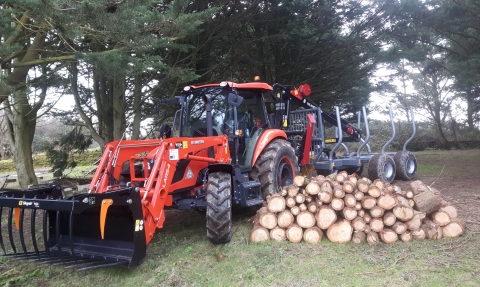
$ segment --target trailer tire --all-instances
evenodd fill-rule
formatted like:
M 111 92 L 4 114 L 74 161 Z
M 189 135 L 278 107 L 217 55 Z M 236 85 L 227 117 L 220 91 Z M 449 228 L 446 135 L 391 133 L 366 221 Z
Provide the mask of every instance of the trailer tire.
M 231 206 L 232 182 L 230 173 L 222 172 L 213 172 L 208 175 L 207 196 L 206 219 L 207 237 L 212 243 L 217 244 L 227 243 L 231 240 L 232 234 L 232 211 Z
M 370 161 L 369 160 L 368 173 L 369 177 L 372 181 L 376 179 L 380 179 L 386 183 L 390 183 L 394 180 L 396 171 L 395 164 L 393 158 L 385 154 L 377 154 L 372 157 Z
M 298 159 L 292 146 L 286 140 L 280 139 L 276 139 L 269 143 L 256 161 L 250 176 L 254 179 L 259 178 L 261 185 L 261 190 L 264 201 L 268 195 L 278 193 L 280 187 L 292 184 L 294 176 L 299 173 L 298 168 Z
M 402 180 L 411 180 L 415 177 L 417 169 L 417 163 L 415 155 L 411 152 L 407 151 L 398 151 L 393 158 L 396 166 L 396 174 L 395 179 Z

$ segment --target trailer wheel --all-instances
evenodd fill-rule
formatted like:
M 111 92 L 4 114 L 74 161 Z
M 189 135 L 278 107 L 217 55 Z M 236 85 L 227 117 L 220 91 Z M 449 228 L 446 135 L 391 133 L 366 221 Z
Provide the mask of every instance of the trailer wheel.
M 257 160 L 250 175 L 253 179 L 257 178 L 260 180 L 263 199 L 272 194 L 278 193 L 280 187 L 292 184 L 293 183 L 293 179 L 298 172 L 298 161 L 293 148 L 286 140 L 280 139 L 276 139 L 267 145 Z
M 380 179 L 386 183 L 390 183 L 394 180 L 395 176 L 395 169 L 396 171 L 395 164 L 393 158 L 385 154 L 375 154 L 369 162 L 368 173 L 370 180 Z
M 206 199 L 207 201 L 206 216 L 207 238 L 213 243 L 217 244 L 226 243 L 231 240 L 232 232 L 231 194 L 232 190 L 231 174 L 223 172 L 213 172 L 208 175 L 207 195 Z
M 395 154 L 394 159 L 393 157 L 396 167 L 396 174 L 395 179 L 404 180 L 410 180 L 414 178 L 416 174 L 417 167 L 417 163 L 415 155 L 411 152 L 407 151 L 400 151 Z

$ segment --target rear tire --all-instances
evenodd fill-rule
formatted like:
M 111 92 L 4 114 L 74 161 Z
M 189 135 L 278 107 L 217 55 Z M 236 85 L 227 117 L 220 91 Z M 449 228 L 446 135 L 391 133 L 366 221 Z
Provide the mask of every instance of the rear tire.
M 369 177 L 372 181 L 376 179 L 380 179 L 386 183 L 390 183 L 394 180 L 396 171 L 395 164 L 393 158 L 385 154 L 375 154 L 369 162 L 368 173 Z
M 293 148 L 286 140 L 281 139 L 277 139 L 269 143 L 258 158 L 250 175 L 254 179 L 259 178 L 261 185 L 262 196 L 264 200 L 268 196 L 279 192 L 280 187 L 292 184 L 293 183 L 293 179 L 298 172 L 298 161 Z
M 393 159 L 395 163 L 396 167 L 396 174 L 395 179 L 402 180 L 411 180 L 415 177 L 417 168 L 417 163 L 415 155 L 411 152 L 407 151 L 400 151 L 395 154 Z
M 232 185 L 230 173 L 220 172 L 213 172 L 208 175 L 207 196 L 206 221 L 207 233 L 207 237 L 212 243 L 216 244 L 227 243 L 231 240 L 232 234 L 232 220 L 231 199 Z

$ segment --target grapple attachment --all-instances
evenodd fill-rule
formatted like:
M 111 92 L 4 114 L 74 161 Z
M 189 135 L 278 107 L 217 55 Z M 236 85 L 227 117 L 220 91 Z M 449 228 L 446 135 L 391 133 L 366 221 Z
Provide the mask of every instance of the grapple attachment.
M 131 267 L 138 266 L 144 259 L 146 252 L 146 244 L 140 194 L 132 187 L 123 187 L 119 189 L 102 193 L 80 194 L 67 198 L 63 198 L 63 189 L 57 185 L 43 185 L 28 190 L 0 189 L 0 246 L 4 255 L 21 259 L 34 260 L 46 263 L 62 264 L 69 268 L 78 268 L 84 270 L 102 267 L 121 265 Z

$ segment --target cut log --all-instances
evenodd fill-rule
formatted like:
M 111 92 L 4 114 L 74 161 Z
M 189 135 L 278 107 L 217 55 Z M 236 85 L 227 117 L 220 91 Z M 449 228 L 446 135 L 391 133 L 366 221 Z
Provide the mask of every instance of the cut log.
M 312 202 L 307 205 L 307 210 L 313 214 L 315 214 L 316 213 L 318 208 L 316 202 Z
M 351 241 L 354 243 L 359 244 L 361 244 L 365 242 L 366 240 L 366 236 L 365 232 L 361 231 L 354 231 L 353 234 Z
M 354 196 L 353 194 L 346 194 L 344 198 L 343 199 L 343 200 L 345 204 L 345 206 L 350 207 L 355 207 L 355 206 L 357 202 L 357 201 Z
M 395 185 L 394 185 L 390 183 L 386 184 L 385 183 L 384 190 L 387 192 L 392 193 L 396 193 L 396 190 Z M 398 188 L 401 190 L 401 189 L 399 186 Z
M 327 206 L 321 206 L 315 216 L 317 226 L 321 229 L 328 229 L 332 224 L 336 222 L 337 219 L 337 215 L 335 211 L 331 207 Z
M 358 211 L 363 210 L 363 208 L 361 204 L 361 202 L 357 202 L 355 206 L 355 209 Z
M 389 227 L 392 226 L 396 223 L 396 218 L 392 211 L 388 211 L 390 212 L 386 212 L 383 216 L 383 219 L 384 225 Z
M 413 239 L 421 240 L 425 239 L 425 233 L 423 229 L 418 229 L 420 230 L 410 231 L 410 232 L 412 236 Z
M 447 225 L 442 228 L 443 233 L 444 237 L 457 237 L 461 235 L 465 232 L 465 222 L 462 220 L 458 218 L 451 218 L 451 222 Z
M 402 234 L 406 232 L 407 231 L 407 227 L 406 224 L 400 221 L 398 221 L 392 226 L 392 230 L 398 234 Z
M 426 190 L 423 192 L 419 194 L 415 195 L 413 199 L 415 203 L 415 209 L 419 211 L 423 212 L 427 214 L 427 216 L 436 212 L 441 208 L 442 204 L 442 198 L 440 193 L 436 190 L 432 188 L 432 190 Z
M 359 216 L 358 216 L 352 220 L 352 226 L 355 231 L 364 231 L 366 226 L 366 224 L 363 218 Z
M 284 210 L 277 215 L 277 223 L 279 227 L 283 228 L 287 228 L 293 224 L 295 219 L 292 213 L 288 210 Z
M 352 237 L 353 229 L 349 221 L 347 220 L 342 220 L 335 223 L 328 228 L 326 234 L 327 234 L 327 238 L 332 242 L 341 243 L 349 242 L 350 241 Z
M 291 211 L 292 215 L 296 216 L 297 215 L 300 213 L 300 208 L 297 206 L 292 206 L 294 207 L 290 208 L 290 213 Z
M 298 193 L 300 189 L 298 189 L 300 188 L 294 185 L 291 185 L 287 187 L 287 193 L 289 197 L 295 197 Z
M 298 204 L 300 212 L 308 210 L 307 209 L 307 207 L 305 203 L 303 203 L 299 205 Z
M 250 237 L 249 237 L 251 242 L 258 242 L 267 241 L 270 239 L 269 230 L 261 226 L 257 226 L 253 228 L 250 233 Z
M 363 218 L 365 222 L 365 223 L 369 224 L 372 218 L 370 214 L 369 213 L 365 213 L 365 216 L 364 214 Z
M 400 237 L 401 241 L 406 242 L 410 241 L 413 238 L 410 231 L 407 231 L 405 232 L 401 234 L 400 233 Z
M 310 203 L 313 201 L 313 197 L 311 195 L 307 194 L 305 194 L 305 201 L 304 203 L 308 205 Z
M 320 190 L 320 186 L 314 181 L 311 181 L 310 183 L 306 185 L 305 190 L 307 194 L 312 195 L 316 195 L 318 194 Z
M 341 173 L 341 172 L 339 173 L 334 176 L 334 180 L 339 183 L 342 183 L 346 181 L 348 176 L 348 174 L 346 177 L 345 173 Z
M 334 210 L 341 211 L 344 207 L 344 203 L 343 199 L 335 198 L 333 198 L 330 204 L 330 205 Z
M 398 235 L 393 230 L 386 228 L 379 232 L 379 234 L 383 242 L 390 244 L 396 242 L 398 239 Z
M 414 195 L 415 194 L 411 191 L 406 191 L 404 197 L 408 199 L 413 199 Z
M 379 244 L 380 242 L 380 240 L 378 234 L 375 232 L 371 231 L 367 233 L 367 242 L 370 244 Z
M 296 202 L 294 197 L 290 197 L 290 196 L 286 198 L 286 207 L 287 205 L 290 209 L 291 208 L 296 205 Z
M 378 187 L 378 189 L 382 190 L 385 186 L 385 183 L 380 179 L 375 179 L 373 182 L 374 185 Z
M 261 207 L 257 212 L 258 216 L 258 221 L 260 224 L 262 226 L 268 229 L 273 229 L 276 225 L 277 227 L 277 216 L 273 213 L 267 210 L 269 209 L 265 207 Z
M 360 209 L 359 211 L 358 209 L 358 216 L 363 217 L 364 217 L 365 213 L 365 210 L 364 209 Z
M 279 194 L 274 194 L 276 195 L 269 196 L 266 198 L 268 210 L 271 212 L 276 213 L 285 210 L 286 204 L 285 198 Z
M 287 229 L 286 230 L 286 236 L 289 241 L 295 243 L 297 243 L 301 241 L 303 237 L 303 229 L 299 226 L 297 224 L 293 224 Z
M 282 228 L 278 226 L 270 230 L 270 238 L 276 241 L 285 241 L 286 239 L 286 233 L 285 229 Z
M 374 206 L 374 207 L 370 209 L 370 215 L 375 218 L 379 218 L 383 216 L 384 212 L 384 209 L 379 206 Z
M 367 192 L 369 188 L 370 183 L 367 181 L 363 179 L 359 179 L 357 182 L 357 188 L 360 192 L 367 193 Z
M 398 205 L 410 206 L 408 199 L 404 198 L 406 197 L 401 196 L 397 196 L 397 199 Z
M 298 193 L 295 197 L 295 202 L 296 200 L 297 204 L 300 204 L 304 202 L 305 200 L 305 195 L 301 194 L 303 193 Z
M 306 211 L 301 211 L 296 217 L 296 222 L 300 227 L 305 228 L 309 228 L 314 226 L 316 222 L 314 215 L 308 211 L 304 210 Z
M 424 218 L 426 217 L 426 214 L 422 212 L 418 211 L 414 211 L 414 215 L 412 219 L 404 222 L 408 230 L 410 230 L 415 231 L 420 229 Z
M 369 210 L 375 206 L 376 206 L 376 199 L 370 196 L 366 196 L 362 199 L 361 203 L 363 208 Z
M 367 224 L 366 224 L 364 232 L 367 234 L 371 232 L 372 232 L 370 226 Z
M 382 218 L 372 218 L 369 224 L 371 231 L 378 232 L 379 232 L 384 229 L 384 224 Z
M 344 192 L 348 194 L 354 192 L 355 188 L 356 190 L 356 185 L 353 183 L 349 181 L 345 181 L 343 184 L 342 188 Z
M 288 195 L 288 191 L 286 186 L 283 186 L 280 191 L 279 193 L 281 196 L 286 197 Z
M 315 202 L 317 206 L 318 207 L 322 206 L 324 203 L 317 197 L 315 200 Z
M 393 208 L 393 212 L 394 214 L 397 218 L 398 219 L 402 221 L 407 221 L 412 219 L 414 215 L 414 209 L 408 206 L 398 205 Z
M 448 204 L 443 206 L 438 210 L 445 212 L 449 214 L 450 218 L 457 218 L 458 216 L 458 211 L 456 207 L 450 204 Z
M 358 176 L 355 172 L 354 174 L 349 175 L 348 180 L 349 181 L 355 184 L 356 185 L 358 180 Z
M 357 190 L 357 191 L 354 192 L 354 196 L 357 201 L 361 201 L 364 198 L 365 194 Z
M 447 225 L 450 223 L 451 219 L 450 215 L 447 212 L 443 211 L 439 211 L 437 212 L 436 212 L 431 215 L 432 221 L 436 223 L 438 226 L 442 227 Z
M 325 180 L 325 176 L 321 175 L 317 175 L 313 180 L 320 186 L 322 185 Z
M 381 207 L 385 210 L 391 210 L 397 203 L 398 202 L 396 194 L 392 193 L 384 193 L 384 194 L 380 196 L 377 200 L 377 205 Z
M 426 238 L 431 239 L 438 240 L 442 238 L 443 236 L 442 228 L 437 224 L 431 220 L 427 219 L 422 223 L 421 228 L 424 232 Z
M 415 203 L 413 199 L 408 199 L 408 205 L 413 208 L 415 205 Z
M 321 229 L 317 227 L 312 227 L 307 229 L 306 229 L 303 234 L 303 240 L 310 243 L 315 244 L 321 241 L 323 237 L 323 233 Z
M 344 207 L 344 209 L 342 211 L 344 218 L 350 221 L 356 218 L 357 216 L 357 210 L 353 207 Z
M 326 203 L 330 203 L 333 197 L 333 191 L 332 187 L 329 182 L 324 182 L 321 186 L 321 188 L 317 196 L 322 202 Z
M 344 198 L 345 194 L 345 191 L 343 189 L 339 188 L 335 188 L 333 191 L 333 196 L 337 198 Z
M 294 177 L 293 184 L 298 187 L 304 188 L 309 182 L 309 180 L 304 176 L 299 175 Z
M 429 189 L 423 182 L 419 180 L 415 180 L 415 181 L 410 182 L 410 188 L 414 195 L 417 195 L 424 192 L 425 191 L 429 190 Z
M 371 197 L 376 198 L 380 197 L 382 193 L 380 189 L 375 185 L 371 185 L 368 189 L 367 193 L 371 196 Z

